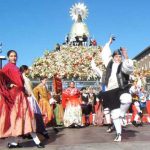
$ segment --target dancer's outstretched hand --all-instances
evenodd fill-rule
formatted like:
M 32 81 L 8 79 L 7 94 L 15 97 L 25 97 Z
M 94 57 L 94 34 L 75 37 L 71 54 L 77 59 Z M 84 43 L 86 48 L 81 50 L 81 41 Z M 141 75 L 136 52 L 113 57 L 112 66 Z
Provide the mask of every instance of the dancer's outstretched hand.
M 112 44 L 113 40 L 114 42 L 116 38 L 113 36 L 111 36 L 109 40 L 109 44 Z

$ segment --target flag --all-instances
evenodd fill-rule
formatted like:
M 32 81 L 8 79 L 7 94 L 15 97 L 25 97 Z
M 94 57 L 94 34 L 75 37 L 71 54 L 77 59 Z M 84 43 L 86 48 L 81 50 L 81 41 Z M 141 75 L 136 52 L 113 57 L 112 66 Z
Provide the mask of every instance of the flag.
M 57 94 L 61 94 L 62 92 L 62 80 L 56 76 L 54 76 L 53 79 L 53 88 L 55 93 Z

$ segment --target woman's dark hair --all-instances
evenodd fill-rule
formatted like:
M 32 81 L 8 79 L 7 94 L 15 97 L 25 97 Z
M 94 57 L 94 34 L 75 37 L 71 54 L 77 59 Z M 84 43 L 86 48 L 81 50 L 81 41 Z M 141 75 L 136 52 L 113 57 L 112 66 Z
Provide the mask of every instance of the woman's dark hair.
M 20 72 L 22 72 L 22 73 L 26 70 L 28 70 L 28 66 L 26 65 L 22 65 L 20 68 Z
M 83 87 L 79 90 L 81 91 L 86 90 L 86 87 Z
M 9 50 L 7 53 L 7 57 L 9 57 L 12 52 L 16 54 L 16 58 L 17 56 L 17 52 L 14 50 Z
M 40 76 L 40 81 L 41 81 L 48 78 L 47 76 Z

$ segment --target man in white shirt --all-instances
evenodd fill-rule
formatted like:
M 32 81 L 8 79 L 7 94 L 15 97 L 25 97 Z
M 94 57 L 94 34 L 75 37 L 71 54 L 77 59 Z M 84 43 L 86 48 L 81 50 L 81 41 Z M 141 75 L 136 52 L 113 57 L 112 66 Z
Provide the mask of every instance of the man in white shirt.
M 129 79 L 129 75 L 133 72 L 133 61 L 129 59 L 127 54 L 126 49 L 122 48 L 119 49 L 112 54 L 110 48 L 111 47 L 109 47 L 113 40 L 112 36 L 107 44 L 105 44 L 101 53 L 102 60 L 106 68 L 106 73 L 105 80 L 106 90 L 107 91 L 102 94 L 104 108 L 104 112 L 105 116 L 111 114 L 111 118 L 115 127 L 117 133 L 117 137 L 113 140 L 117 142 L 121 141 L 121 135 L 122 131 L 121 122 L 125 116 L 125 114 L 129 108 L 132 101 L 132 97 L 129 93 L 129 87 L 128 83 Z M 92 60 L 91 65 L 93 70 L 100 76 L 102 76 L 102 71 L 98 69 L 94 63 L 94 60 Z M 122 58 L 123 56 L 124 60 L 122 62 Z

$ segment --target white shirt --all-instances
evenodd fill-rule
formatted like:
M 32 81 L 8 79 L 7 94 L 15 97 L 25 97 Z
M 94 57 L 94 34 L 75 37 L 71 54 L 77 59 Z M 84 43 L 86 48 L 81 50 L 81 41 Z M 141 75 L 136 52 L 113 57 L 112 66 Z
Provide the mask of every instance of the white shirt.
M 116 74 L 118 69 L 119 63 L 113 63 L 112 67 L 112 71 L 108 82 L 108 86 L 106 88 L 107 91 L 110 90 L 114 89 L 119 87 Z
M 119 63 L 115 63 L 115 61 L 112 66 L 112 71 L 108 82 L 108 86 L 106 88 L 107 91 L 110 90 L 114 89 L 119 87 L 116 74 L 118 69 Z M 111 41 L 107 42 L 103 48 L 101 55 L 102 55 L 101 58 L 102 56 L 102 60 L 106 68 L 107 68 L 107 66 L 111 59 L 113 59 L 112 56 L 111 50 L 109 46 L 110 46 L 110 42 Z M 125 59 L 123 62 L 122 66 L 123 70 L 122 71 L 126 74 L 131 74 L 133 71 L 134 66 L 133 65 L 133 61 L 129 59 Z
M 107 91 L 110 90 L 114 89 L 119 87 L 116 74 L 118 69 L 119 63 L 115 63 L 115 61 L 112 66 L 112 71 L 108 82 L 108 86 L 106 88 Z M 107 42 L 103 48 L 103 49 L 101 53 L 101 57 L 104 64 L 107 69 L 107 66 L 110 61 L 110 60 L 114 59 L 112 57 L 112 55 L 110 47 L 110 43 L 112 41 Z M 123 62 L 122 66 L 123 70 L 122 71 L 126 74 L 131 74 L 133 71 L 134 66 L 133 65 L 133 61 L 129 59 L 125 59 Z M 91 62 L 91 66 L 92 68 L 98 76 L 102 77 L 102 69 L 101 71 L 98 67 L 97 68 L 95 63 L 93 59 Z
M 32 86 L 32 84 L 29 78 L 23 73 L 22 75 L 24 80 L 24 86 L 27 93 L 27 94 L 32 95 L 33 95 Z
M 132 86 L 131 87 L 129 91 L 131 94 L 137 94 L 138 96 L 140 89 L 139 87 L 135 87 L 134 85 Z

